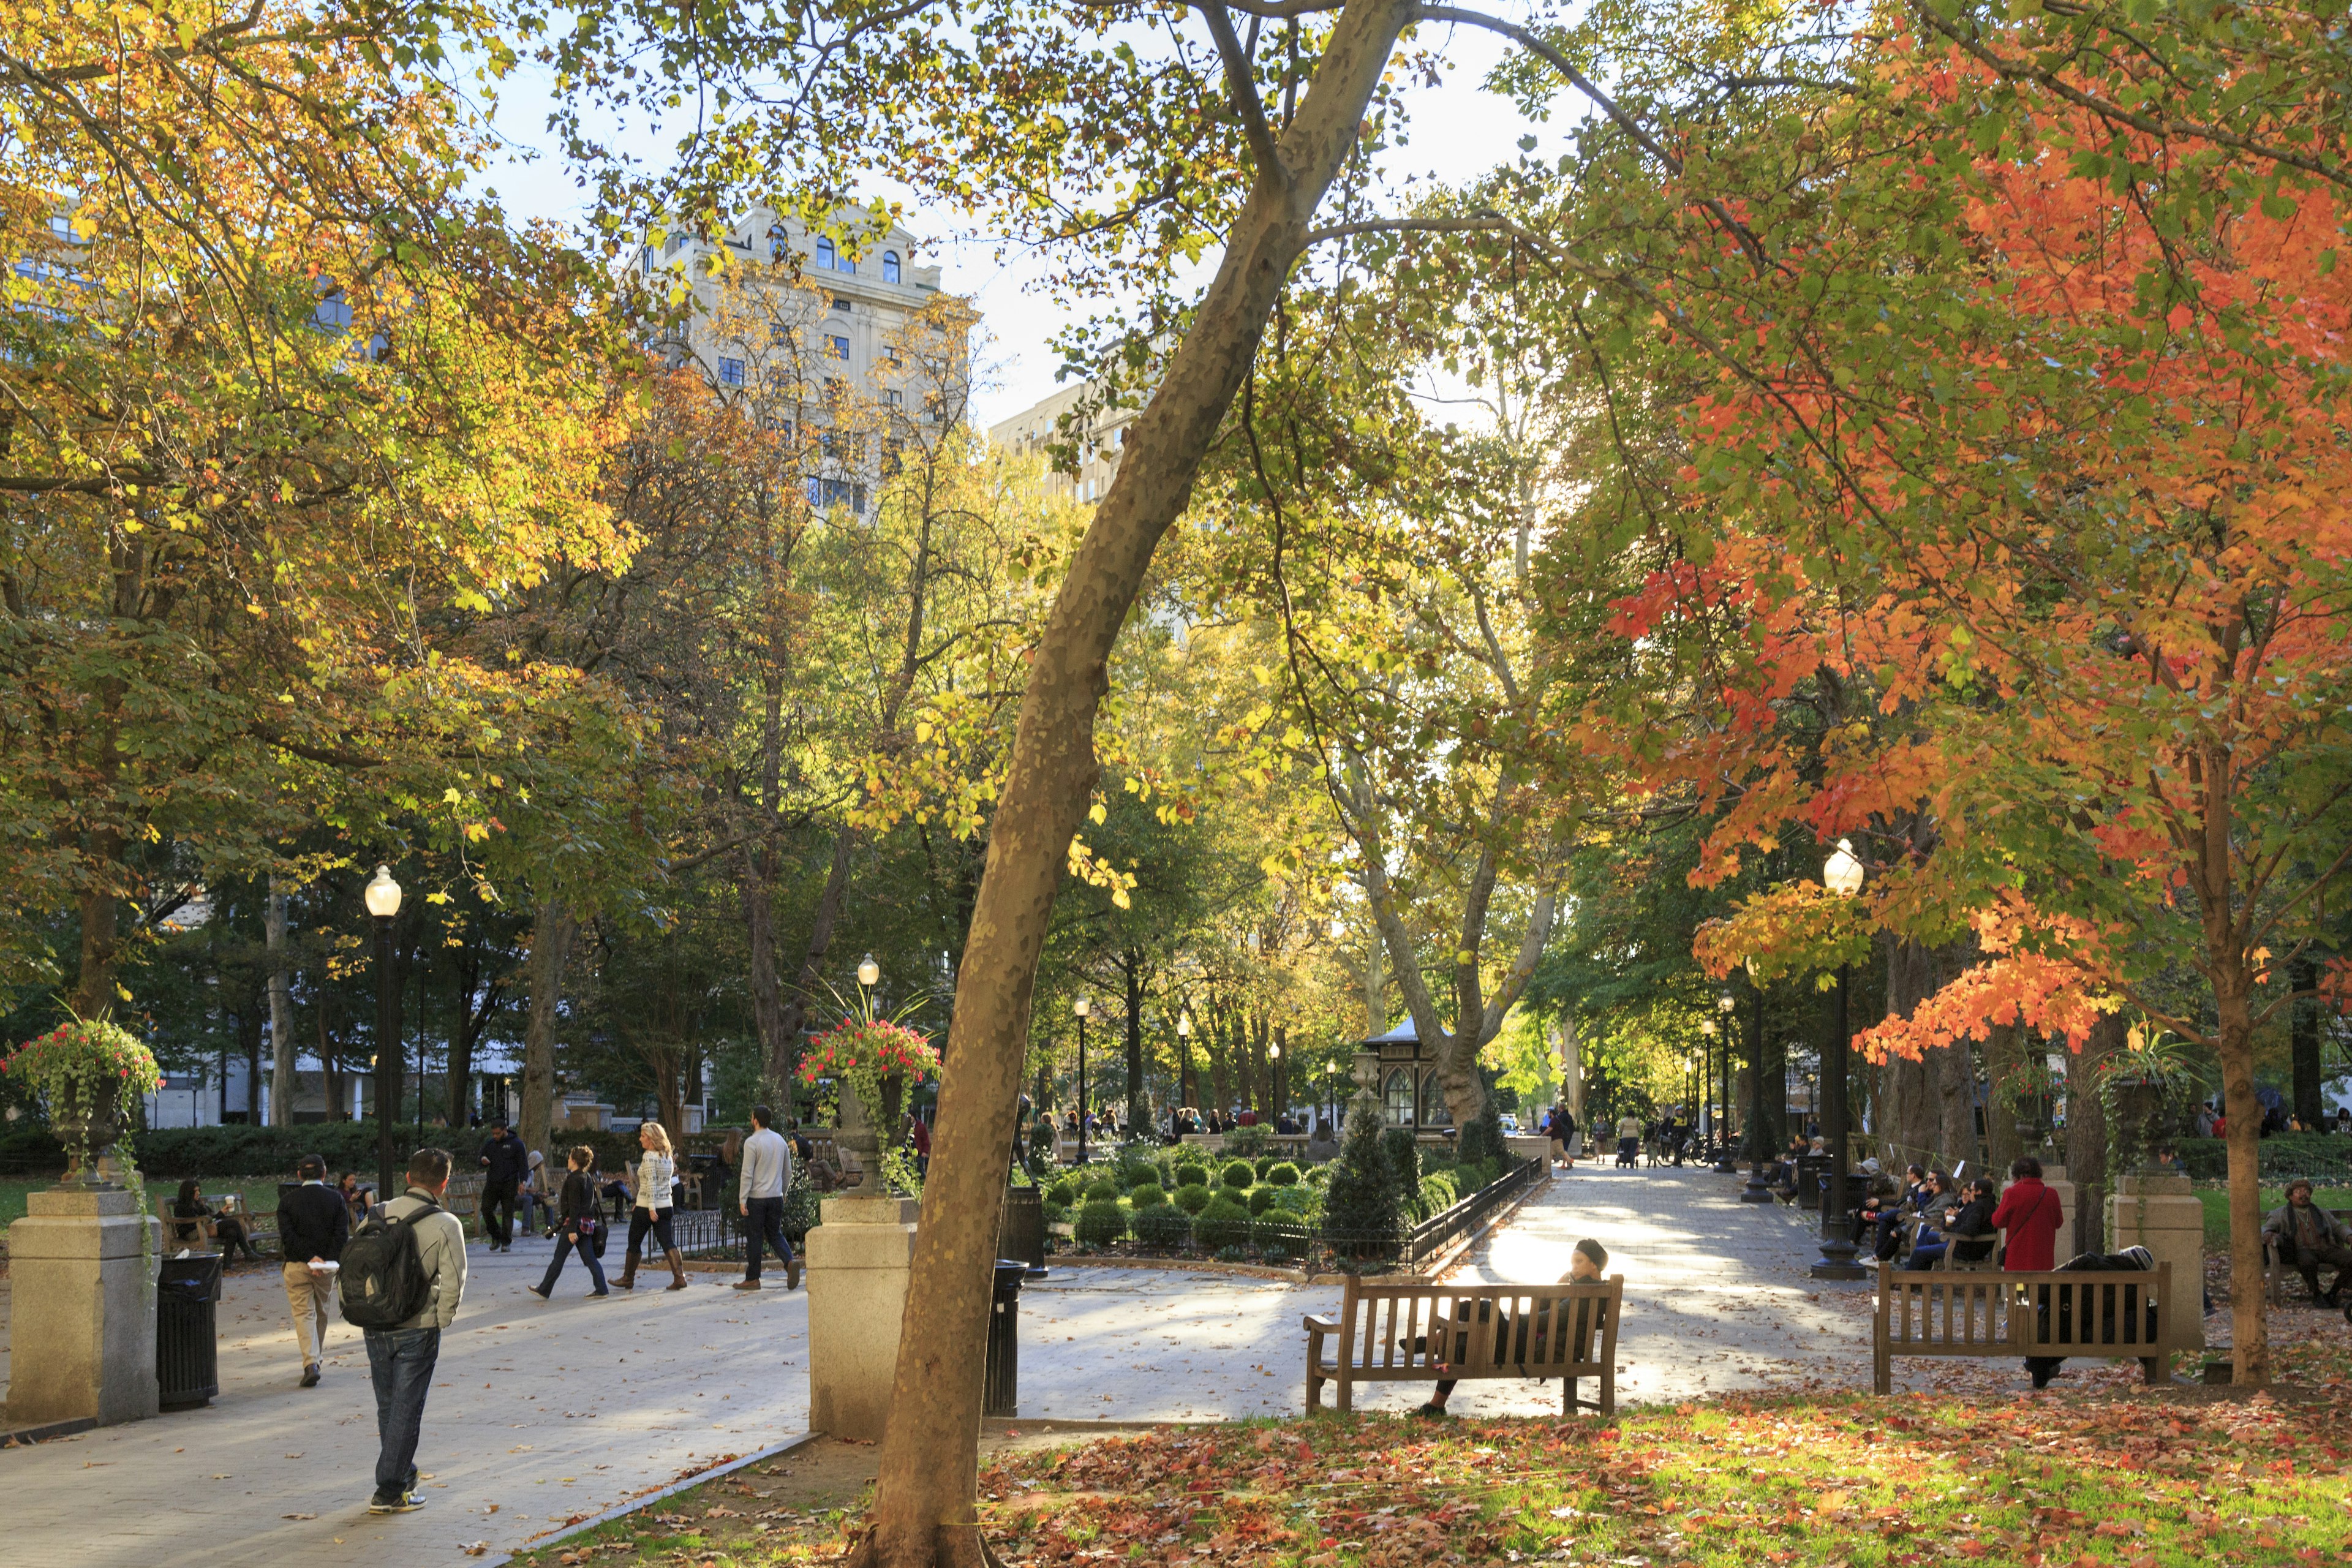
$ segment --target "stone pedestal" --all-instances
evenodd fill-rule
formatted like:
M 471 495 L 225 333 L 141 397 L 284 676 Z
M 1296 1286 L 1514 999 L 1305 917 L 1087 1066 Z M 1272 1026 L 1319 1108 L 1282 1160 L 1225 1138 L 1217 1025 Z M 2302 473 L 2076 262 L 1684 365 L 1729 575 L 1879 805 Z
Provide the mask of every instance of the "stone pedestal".
M 10 1370 L 7 1424 L 17 1427 L 87 1418 L 106 1425 L 154 1416 L 158 1410 L 154 1273 L 161 1248 L 160 1224 L 142 1211 L 136 1194 L 117 1188 L 64 1187 L 27 1194 L 27 1216 L 9 1226 Z M 142 1232 L 152 1237 L 142 1262 Z
M 2127 1174 L 2118 1181 L 2116 1194 L 2105 1204 L 2110 1251 L 2120 1251 L 2134 1246 L 2147 1247 L 2158 1264 L 2171 1264 L 2175 1304 L 2170 1304 L 2175 1348 L 2203 1349 L 2203 1208 L 2186 1177 L 2162 1174 Z
M 919 1207 L 914 1199 L 827 1196 L 821 1201 L 821 1225 L 808 1232 L 804 1247 L 809 1303 L 811 1427 L 835 1437 L 879 1442 L 887 1422 Z
M 2044 1162 L 2042 1182 L 2060 1199 L 2062 1218 L 2055 1244 L 2055 1262 L 2063 1263 L 2080 1251 L 2098 1249 L 2097 1216 L 2084 1216 L 2079 1214 L 2078 1187 L 2069 1178 L 2065 1165 Z M 2001 1184 L 2006 1185 L 2007 1178 L 2004 1172 Z

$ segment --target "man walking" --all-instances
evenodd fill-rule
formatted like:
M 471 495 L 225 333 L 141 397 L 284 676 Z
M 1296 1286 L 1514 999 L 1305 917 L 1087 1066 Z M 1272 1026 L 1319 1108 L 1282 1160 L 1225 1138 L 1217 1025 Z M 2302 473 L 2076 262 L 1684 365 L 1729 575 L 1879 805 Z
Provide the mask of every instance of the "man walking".
M 298 1162 L 297 1176 L 300 1184 L 279 1201 L 278 1219 L 283 1279 L 303 1369 L 299 1385 L 308 1389 L 319 1384 L 334 1277 L 336 1265 L 350 1230 L 350 1210 L 341 1194 L 325 1184 L 326 1165 L 321 1156 L 307 1154 Z
M 369 1329 L 365 1333 L 379 1425 L 380 1448 L 369 1512 L 411 1512 L 425 1506 L 415 1493 L 417 1448 L 425 1404 L 438 1357 L 442 1331 L 455 1321 L 467 1274 L 462 1225 L 439 1206 L 449 1180 L 452 1160 L 446 1151 L 426 1148 L 411 1156 L 405 1193 L 382 1206 L 384 1217 L 412 1224 L 419 1268 L 429 1291 L 425 1308 L 391 1329 Z
M 760 1289 L 763 1242 L 772 1247 L 784 1265 L 787 1290 L 799 1286 L 801 1266 L 784 1237 L 782 1225 L 786 1195 L 792 1178 L 792 1154 L 786 1141 L 772 1128 L 772 1113 L 768 1105 L 755 1105 L 751 1113 L 756 1131 L 743 1142 L 738 1201 L 746 1224 L 747 1275 L 734 1286 L 739 1290 Z
M 521 1141 L 511 1133 L 503 1120 L 493 1121 L 491 1137 L 482 1147 L 479 1162 L 486 1171 L 480 1213 L 485 1235 L 492 1251 L 509 1250 L 519 1188 L 528 1175 L 527 1154 Z

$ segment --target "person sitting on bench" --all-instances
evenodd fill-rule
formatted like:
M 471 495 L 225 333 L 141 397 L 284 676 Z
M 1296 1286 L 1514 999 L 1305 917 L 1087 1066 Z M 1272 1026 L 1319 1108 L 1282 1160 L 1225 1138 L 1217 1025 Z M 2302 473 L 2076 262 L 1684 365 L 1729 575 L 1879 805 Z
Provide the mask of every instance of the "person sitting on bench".
M 2136 1246 L 2116 1254 L 2081 1253 L 2057 1268 L 2056 1272 L 2114 1272 L 2153 1271 L 2156 1266 L 2153 1255 L 2144 1247 Z M 2065 1357 L 2026 1357 L 2023 1363 L 2036 1390 L 2047 1388 Z M 2112 1298 L 2103 1304 L 2100 1342 L 2111 1345 L 2120 1342 L 2114 1320 L 2115 1303 Z M 2157 1330 L 2158 1303 L 2145 1301 L 2146 1324 L 2138 1339 L 2143 1346 L 2152 1345 Z M 2042 1335 L 2047 1336 L 2051 1287 L 2039 1286 L 2041 1299 L 2037 1307 Z M 2080 1308 L 2087 1316 L 2088 1307 Z
M 2352 1234 L 2336 1215 L 2314 1205 L 2312 1182 L 2297 1177 L 2287 1185 L 2286 1203 L 2265 1217 L 2262 1234 L 2275 1245 L 2282 1264 L 2298 1269 L 2316 1303 L 2336 1307 L 2348 1276 L 2352 1276 Z M 2336 1276 L 2324 1294 L 2320 1289 L 2318 1269 L 2324 1264 L 2335 1266 Z
M 1576 1243 L 1569 1271 L 1559 1283 L 1581 1285 L 1600 1283 L 1609 1257 L 1603 1245 L 1589 1237 Z M 1588 1356 L 1594 1329 L 1590 1314 L 1594 1302 L 1579 1302 L 1571 1361 L 1582 1361 Z M 1437 1417 L 1446 1415 L 1446 1403 L 1458 1382 L 1443 1376 L 1435 1384 L 1433 1397 L 1414 1413 L 1424 1417 Z M 1544 1302 L 1535 1310 L 1534 1337 L 1539 1345 L 1548 1331 L 1551 1303 Z M 1469 1353 L 1469 1331 L 1454 1331 L 1454 1359 L 1466 1359 Z M 1514 1326 L 1507 1313 L 1494 1330 L 1499 1344 L 1513 1333 Z M 1528 1352 L 1527 1324 L 1518 1324 L 1515 1353 L 1523 1358 Z M 1441 1321 L 1432 1325 L 1433 1333 L 1441 1341 L 1452 1326 Z M 1412 1348 L 1417 1353 L 1426 1351 L 1430 1335 L 1414 1339 Z M 1491 1303 L 1479 1302 L 1479 1322 L 1488 1321 Z M 1445 1363 L 1437 1363 L 1441 1373 L 1446 1370 Z
M 1990 1219 L 1999 1196 L 1990 1179 L 1977 1179 L 1963 1185 L 1958 1205 L 1942 1208 L 1938 1231 L 1930 1231 L 1924 1223 L 1907 1266 L 1911 1269 L 1928 1268 L 1949 1253 L 1959 1262 L 1979 1262 L 1990 1256 L 1996 1233 Z

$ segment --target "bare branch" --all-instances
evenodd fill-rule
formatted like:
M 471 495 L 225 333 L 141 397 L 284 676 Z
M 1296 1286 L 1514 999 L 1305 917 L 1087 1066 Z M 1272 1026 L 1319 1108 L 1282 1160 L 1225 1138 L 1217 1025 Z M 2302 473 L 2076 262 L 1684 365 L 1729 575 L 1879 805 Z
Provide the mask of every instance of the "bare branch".
M 1229 92 L 1253 153 L 1263 171 L 1278 176 L 1283 171 L 1279 152 L 1256 89 L 1251 60 L 1234 31 L 1229 10 L 1218 0 L 1197 5 L 1214 39 L 1222 58 Z

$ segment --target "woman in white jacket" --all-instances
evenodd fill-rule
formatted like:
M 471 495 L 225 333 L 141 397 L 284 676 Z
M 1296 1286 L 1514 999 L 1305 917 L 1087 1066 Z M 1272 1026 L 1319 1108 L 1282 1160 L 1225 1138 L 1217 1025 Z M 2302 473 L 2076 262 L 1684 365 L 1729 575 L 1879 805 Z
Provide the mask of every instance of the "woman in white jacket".
M 675 1166 L 671 1145 L 664 1127 L 649 1120 L 638 1128 L 644 1152 L 635 1169 L 635 1194 L 624 1271 L 614 1282 L 623 1290 L 632 1289 L 644 1240 L 649 1229 L 659 1243 L 674 1277 L 668 1289 L 677 1290 L 688 1288 L 681 1257 L 673 1239 L 672 1215 Z

